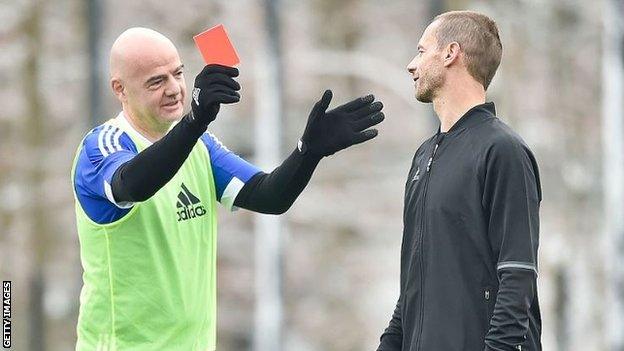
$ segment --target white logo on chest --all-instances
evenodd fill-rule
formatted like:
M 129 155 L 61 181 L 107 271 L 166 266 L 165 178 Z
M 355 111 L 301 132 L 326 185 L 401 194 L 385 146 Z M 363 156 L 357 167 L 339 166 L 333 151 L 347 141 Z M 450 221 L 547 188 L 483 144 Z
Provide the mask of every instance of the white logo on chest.
M 418 167 L 415 175 L 412 180 L 413 181 L 418 181 L 420 178 L 420 168 Z
M 192 96 L 194 101 L 195 101 L 196 105 L 200 106 L 199 105 L 199 97 L 201 90 L 200 88 L 195 87 L 192 92 Z

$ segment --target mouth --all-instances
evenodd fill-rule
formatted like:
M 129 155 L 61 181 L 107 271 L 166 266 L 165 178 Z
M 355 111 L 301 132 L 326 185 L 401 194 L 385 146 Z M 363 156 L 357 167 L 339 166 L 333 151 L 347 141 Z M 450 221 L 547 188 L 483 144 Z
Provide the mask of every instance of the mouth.
M 177 100 L 170 102 L 161 106 L 166 109 L 173 109 L 177 108 L 179 103 L 180 103 L 180 100 Z

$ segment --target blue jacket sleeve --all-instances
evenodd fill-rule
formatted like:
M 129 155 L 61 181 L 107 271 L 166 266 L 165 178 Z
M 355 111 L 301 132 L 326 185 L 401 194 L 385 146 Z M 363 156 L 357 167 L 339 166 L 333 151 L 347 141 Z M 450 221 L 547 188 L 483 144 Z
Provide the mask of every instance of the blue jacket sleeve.
M 261 172 L 260 169 L 240 157 L 231 151 L 226 147 L 212 134 L 208 132 L 202 135 L 201 139 L 207 148 L 209 153 L 212 171 L 215 184 L 217 199 L 220 203 L 230 210 L 234 209 L 234 201 L 245 184 L 255 175 Z
M 134 204 L 130 202 L 119 202 L 114 199 L 111 187 L 113 175 L 118 168 L 137 154 L 137 148 L 127 134 L 120 129 L 110 124 L 105 124 L 90 131 L 82 142 L 82 147 L 77 160 L 73 181 L 77 199 L 85 212 L 94 222 L 102 224 L 111 223 L 125 215 Z

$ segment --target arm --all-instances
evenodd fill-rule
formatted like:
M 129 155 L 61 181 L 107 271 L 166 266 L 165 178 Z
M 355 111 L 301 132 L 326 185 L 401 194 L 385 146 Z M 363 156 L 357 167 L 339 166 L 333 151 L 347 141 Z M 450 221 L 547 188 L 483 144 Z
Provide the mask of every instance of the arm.
M 517 350 L 524 342 L 529 326 L 529 310 L 536 295 L 537 261 L 539 222 L 539 204 L 541 200 L 541 194 L 537 164 L 530 150 L 518 140 L 501 140 L 492 147 L 488 156 L 484 186 L 483 205 L 489 215 L 489 241 L 497 259 L 497 270 L 499 281 L 499 289 L 489 330 L 485 338 L 485 350 Z
M 490 329 L 486 337 L 486 344 L 485 351 L 505 351 L 518 350 L 517 346 L 523 343 L 529 327 L 529 322 L 528 313 L 537 290 L 536 281 L 536 275 L 533 271 L 521 269 L 499 270 L 499 278 L 500 282 L 498 294 L 494 311 L 490 324 Z
M 262 213 L 271 214 L 281 214 L 287 211 L 308 183 L 314 171 L 320 160 L 320 157 L 309 155 L 301 155 L 299 151 L 295 150 L 290 155 L 282 164 L 269 174 L 262 172 L 256 174 L 245 184 L 236 198 L 234 204 L 235 206 Z
M 380 344 L 377 351 L 400 351 L 402 348 L 402 343 L 403 333 L 402 329 L 401 306 L 401 299 L 399 298 L 396 305 L 394 312 L 388 326 L 383 333 L 380 338 Z
M 370 95 L 353 100 L 330 111 L 326 111 L 332 98 L 332 92 L 327 90 L 311 111 L 305 130 L 296 150 L 279 166 L 269 174 L 262 172 L 258 173 L 244 185 L 234 201 L 235 206 L 258 212 L 272 214 L 281 214 L 288 210 L 308 183 L 315 169 L 322 157 L 328 156 L 338 151 L 374 138 L 377 134 L 377 130 L 369 128 L 381 122 L 384 118 L 381 102 L 374 102 L 374 96 Z
M 240 100 L 238 92 L 240 85 L 231 78 L 238 76 L 238 70 L 234 68 L 209 64 L 196 78 L 192 104 L 192 111 L 188 114 L 170 131 L 162 138 L 119 167 L 115 172 L 112 179 L 112 193 L 115 200 L 119 202 L 138 202 L 148 200 L 173 177 L 185 161 L 199 138 L 205 132 L 207 125 L 215 119 L 221 103 L 234 103 Z

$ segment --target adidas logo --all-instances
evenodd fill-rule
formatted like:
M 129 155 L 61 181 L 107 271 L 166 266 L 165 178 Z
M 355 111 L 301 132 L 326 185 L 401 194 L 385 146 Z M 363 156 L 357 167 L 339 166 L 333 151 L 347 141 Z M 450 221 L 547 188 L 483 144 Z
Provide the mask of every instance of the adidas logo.
M 412 180 L 413 181 L 418 181 L 420 178 L 420 168 L 418 167 L 415 175 Z
M 201 90 L 200 88 L 195 87 L 192 92 L 192 97 L 195 102 L 195 104 L 199 106 L 199 97 Z
M 181 186 L 182 189 L 178 195 L 178 200 L 176 206 L 178 209 L 177 216 L 178 214 L 178 222 L 202 216 L 206 214 L 206 210 L 202 204 L 201 206 L 201 200 L 191 193 L 187 187 L 182 183 Z

